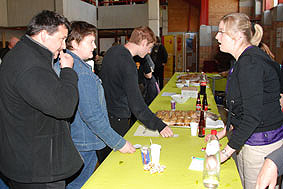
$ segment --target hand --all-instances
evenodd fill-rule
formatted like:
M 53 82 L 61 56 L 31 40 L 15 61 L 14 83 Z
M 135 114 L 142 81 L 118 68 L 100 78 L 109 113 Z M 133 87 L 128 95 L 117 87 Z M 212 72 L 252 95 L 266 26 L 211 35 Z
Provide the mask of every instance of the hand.
M 67 53 L 64 53 L 62 50 L 59 55 L 60 61 L 59 60 L 60 64 L 60 67 L 63 68 L 67 67 L 72 68 L 73 66 L 73 60 L 72 56 Z
M 278 175 L 277 171 L 277 167 L 275 163 L 270 159 L 267 158 L 265 161 L 263 166 L 257 178 L 256 187 L 256 189 L 264 189 L 267 187 L 270 189 L 274 189 L 277 181 L 277 177 Z
M 219 75 L 221 75 L 223 77 L 227 77 L 229 72 L 229 69 L 228 71 L 220 72 Z
M 212 134 L 206 134 L 205 137 L 205 142 L 207 142 L 211 135 Z
M 226 127 L 223 128 L 225 129 L 220 130 L 222 131 L 217 132 L 217 137 L 219 140 L 223 138 L 225 135 L 226 137 Z M 211 135 L 212 134 L 207 134 L 205 137 L 205 141 L 207 142 L 209 138 Z
M 236 150 L 227 145 L 224 149 L 225 149 L 225 153 L 224 154 L 221 150 L 220 153 L 220 159 L 221 163 L 225 162 L 225 161 L 231 157 L 231 156 Z
M 164 137 L 172 137 L 173 136 L 173 132 L 169 126 L 166 126 L 160 133 L 161 136 Z
M 122 153 L 133 153 L 137 150 L 135 148 L 130 142 L 126 141 L 126 144 L 120 149 L 118 150 Z

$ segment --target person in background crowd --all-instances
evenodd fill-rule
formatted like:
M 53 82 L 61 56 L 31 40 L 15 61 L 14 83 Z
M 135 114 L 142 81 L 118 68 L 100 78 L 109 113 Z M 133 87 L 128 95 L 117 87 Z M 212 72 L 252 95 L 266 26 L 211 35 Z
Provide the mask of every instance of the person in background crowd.
M 8 45 L 6 48 L 1 49 L 0 54 L 0 58 L 2 62 L 3 60 L 3 58 L 10 50 L 11 49 L 14 47 L 19 40 L 18 38 L 13 36 L 13 37 L 10 38 Z
M 283 144 L 283 126 L 282 128 L 283 115 L 281 111 L 279 100 L 280 94 L 280 84 L 278 74 L 274 67 L 269 64 L 274 63 L 268 55 L 258 47 L 256 41 L 261 41 L 257 24 L 254 25 L 255 33 L 252 32 L 252 25 L 248 16 L 242 13 L 231 13 L 222 18 L 219 25 L 219 30 L 216 36 L 221 51 L 229 53 L 234 57 L 236 61 L 227 79 L 228 84 L 226 92 L 227 106 L 229 110 L 228 114 L 227 123 L 224 129 L 217 134 L 220 139 L 224 137 L 227 131 L 232 131 L 231 136 L 227 145 L 220 153 L 221 162 L 225 161 L 236 151 L 238 151 L 237 158 L 238 169 L 244 189 L 255 188 L 257 177 L 266 155 L 278 148 Z M 280 69 L 279 65 L 275 68 Z
M 280 148 L 269 154 L 266 158 L 259 174 L 257 178 L 256 189 L 264 189 L 267 187 L 270 189 L 274 189 L 276 185 L 277 179 L 277 177 L 283 175 L 283 158 L 282 160 L 283 154 L 283 146 L 280 147 Z M 282 184 L 281 187 L 282 189 Z
M 138 55 L 133 57 L 134 61 L 135 61 L 138 73 L 138 82 L 141 92 L 144 98 L 145 96 L 145 90 L 146 79 L 151 79 L 152 77 L 152 72 L 151 68 L 148 63 L 147 64 L 146 58 L 140 58 Z
M 114 150 L 118 150 L 123 153 L 131 153 L 135 152 L 135 148 L 112 129 L 109 122 L 103 88 L 100 80 L 97 75 L 92 72 L 92 67 L 83 61 L 93 57 L 93 51 L 96 47 L 95 42 L 95 35 L 96 27 L 86 22 L 80 21 L 75 21 L 71 23 L 71 31 L 66 41 L 67 51 L 74 59 L 74 69 L 78 75 L 79 101 L 78 107 L 73 121 L 71 124 L 71 135 L 76 147 L 80 153 L 84 161 L 84 167 L 80 173 L 76 176 L 72 182 L 67 185 L 67 189 L 77 189 L 82 187 L 83 185 L 93 173 L 97 162 L 96 150 L 102 149 L 106 144 Z M 60 72 L 59 63 L 58 61 L 56 64 L 56 69 Z
M 65 40 L 68 34 L 69 24 L 68 20 L 61 15 L 52 11 L 44 10 L 32 18 L 27 28 L 26 34 L 21 38 L 16 47 L 11 50 L 5 57 L 0 70 L 0 160 L 0 170 L 2 174 L 8 178 L 10 187 L 14 189 L 33 189 L 35 188 L 46 189 L 54 188 L 59 189 L 65 189 L 65 180 L 76 173 L 83 166 L 83 162 L 73 143 L 70 133 L 69 125 L 67 121 L 74 114 L 78 101 L 77 73 L 73 70 L 73 58 L 68 54 L 62 53 L 65 46 Z M 59 78 L 53 68 L 53 60 L 59 56 L 61 71 Z
M 150 55 L 155 65 L 155 68 L 153 74 L 155 77 L 159 85 L 160 91 L 163 87 L 164 75 L 164 67 L 167 62 L 168 58 L 168 54 L 165 47 L 164 46 L 161 42 L 160 38 L 158 37 L 157 36 L 157 40 L 154 46 L 153 47 Z
M 124 45 L 117 45 L 110 48 L 106 53 L 103 59 L 102 65 L 101 76 L 105 93 L 106 100 L 110 123 L 113 129 L 118 132 L 123 137 L 130 128 L 129 119 L 132 112 L 136 118 L 142 122 L 147 128 L 154 130 L 158 130 L 163 137 L 168 137 L 173 136 L 172 130 L 160 119 L 155 116 L 155 115 L 148 107 L 145 103 L 140 91 L 138 84 L 138 78 L 136 65 L 132 57 L 138 55 L 143 58 L 150 52 L 156 39 L 154 33 L 149 27 L 142 26 L 134 29 L 128 42 Z M 99 152 L 100 159 L 102 160 L 109 154 L 111 150 L 105 148 Z

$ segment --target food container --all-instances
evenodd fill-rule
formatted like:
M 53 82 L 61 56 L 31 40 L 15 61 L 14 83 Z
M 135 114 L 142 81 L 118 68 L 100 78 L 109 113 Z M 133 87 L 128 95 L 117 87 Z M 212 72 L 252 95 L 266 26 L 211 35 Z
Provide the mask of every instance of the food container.
M 176 83 L 177 88 L 181 88 L 184 87 L 185 84 L 181 83 Z
M 173 95 L 171 96 L 173 100 L 180 104 L 182 104 L 186 102 L 186 101 L 191 97 L 182 95 L 178 94 L 175 94 L 177 95 Z
M 195 87 L 183 87 L 181 91 L 181 94 L 186 97 L 197 98 L 198 92 L 197 88 Z

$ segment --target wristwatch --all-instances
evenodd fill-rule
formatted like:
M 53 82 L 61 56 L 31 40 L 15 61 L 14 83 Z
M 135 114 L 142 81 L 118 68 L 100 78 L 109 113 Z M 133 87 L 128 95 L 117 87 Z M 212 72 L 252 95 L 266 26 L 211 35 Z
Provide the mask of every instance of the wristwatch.
M 223 155 L 227 158 L 231 157 L 230 156 L 226 150 L 227 149 L 224 149 L 221 151 Z

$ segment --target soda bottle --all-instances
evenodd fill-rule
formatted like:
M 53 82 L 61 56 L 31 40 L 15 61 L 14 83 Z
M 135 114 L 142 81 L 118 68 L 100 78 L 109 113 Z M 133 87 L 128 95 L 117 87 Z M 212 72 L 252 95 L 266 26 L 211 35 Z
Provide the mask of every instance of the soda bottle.
M 202 95 L 206 94 L 206 88 L 207 82 L 206 77 L 204 72 L 201 73 L 200 84 L 200 94 Z
M 200 93 L 198 93 L 198 95 L 196 103 L 196 111 L 201 111 L 201 106 Z
M 207 95 L 205 94 L 204 93 L 202 104 L 202 109 L 203 111 L 207 111 L 208 109 Z
M 205 135 L 205 124 L 204 111 L 201 111 L 199 124 L 198 127 L 199 132 L 198 133 L 199 138 L 200 137 L 204 137 Z
M 211 136 L 209 137 L 208 142 L 206 148 L 206 153 L 204 162 L 203 177 L 203 183 L 206 188 L 217 188 L 219 184 L 220 166 L 220 158 L 219 154 L 220 148 L 219 142 L 217 136 L 216 137 L 217 132 L 216 130 L 212 130 L 211 132 Z

